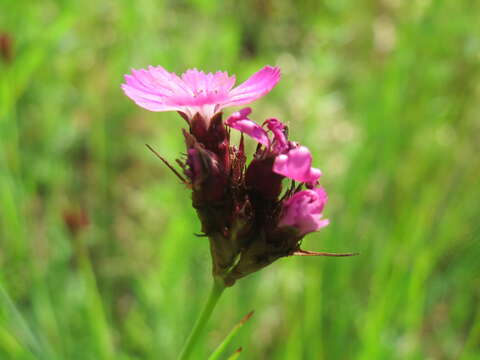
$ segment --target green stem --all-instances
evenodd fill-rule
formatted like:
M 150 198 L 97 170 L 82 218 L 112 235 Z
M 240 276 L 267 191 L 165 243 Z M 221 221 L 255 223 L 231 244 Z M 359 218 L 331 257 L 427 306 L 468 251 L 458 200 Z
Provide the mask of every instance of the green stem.
M 206 304 L 205 305 L 191 332 L 183 349 L 180 355 L 179 360 L 187 360 L 192 352 L 196 344 L 199 339 L 204 328 L 208 320 L 220 297 L 225 289 L 226 288 L 222 279 L 214 278 L 214 283 Z

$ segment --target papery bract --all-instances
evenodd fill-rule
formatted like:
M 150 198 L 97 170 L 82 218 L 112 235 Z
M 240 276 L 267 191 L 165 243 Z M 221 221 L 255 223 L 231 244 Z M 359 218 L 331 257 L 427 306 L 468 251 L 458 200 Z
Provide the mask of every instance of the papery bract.
M 160 66 L 155 67 L 149 66 L 147 70 L 143 69 L 138 70 L 132 69 L 132 75 L 125 75 L 125 83 L 121 85 L 126 95 L 142 107 L 151 111 L 178 111 L 184 113 L 189 120 L 198 113 L 207 121 L 224 108 L 230 106 L 239 106 L 252 102 L 268 93 L 276 85 L 280 78 L 280 69 L 276 67 L 266 66 L 254 74 L 245 82 L 234 88 L 235 76 L 230 76 L 225 72 L 207 73 L 193 69 L 188 70 L 180 76 L 169 72 Z
M 326 219 L 322 219 L 322 212 L 328 198 L 324 188 L 316 188 L 311 190 L 304 190 L 294 194 L 294 195 L 283 202 L 283 213 L 279 223 L 279 227 L 286 226 L 296 227 L 301 235 L 316 231 L 325 226 L 330 222 Z
M 284 176 L 296 181 L 303 182 L 311 184 L 315 184 L 321 176 L 321 170 L 311 167 L 312 163 L 312 157 L 310 151 L 304 146 L 299 146 L 290 150 L 285 154 L 278 155 L 275 160 L 273 167 L 273 171 Z

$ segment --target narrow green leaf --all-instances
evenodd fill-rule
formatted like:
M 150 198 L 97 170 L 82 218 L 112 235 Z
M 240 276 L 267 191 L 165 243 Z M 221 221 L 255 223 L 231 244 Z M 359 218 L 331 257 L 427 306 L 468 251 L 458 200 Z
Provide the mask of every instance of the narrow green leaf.
M 15 330 L 22 344 L 33 354 L 40 359 L 47 359 L 45 352 L 42 348 L 39 341 L 8 294 L 1 284 L 0 286 L 0 305 L 5 310 L 8 321 Z
M 237 349 L 227 360 L 235 360 L 239 358 L 240 354 L 241 353 L 243 349 L 241 347 Z
M 220 359 L 221 354 L 225 351 L 227 347 L 232 341 L 235 336 L 239 330 L 252 316 L 254 312 L 252 311 L 245 315 L 237 325 L 235 325 L 228 335 L 225 338 L 215 350 L 207 360 L 216 360 Z M 242 349 L 240 348 L 228 359 L 236 359 L 239 355 Z

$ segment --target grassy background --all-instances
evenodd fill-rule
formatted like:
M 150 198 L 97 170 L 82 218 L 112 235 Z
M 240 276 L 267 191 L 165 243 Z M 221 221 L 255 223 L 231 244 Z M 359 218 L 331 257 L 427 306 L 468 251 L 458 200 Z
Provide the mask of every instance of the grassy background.
M 160 64 L 178 73 L 192 67 L 213 71 L 224 68 L 242 81 L 265 64 L 282 66 L 283 78 L 273 92 L 253 105 L 255 120 L 274 115 L 289 123 L 291 137 L 311 148 L 331 199 L 327 212 L 331 226 L 305 239 L 305 249 L 324 251 L 359 251 L 361 256 L 346 259 L 287 258 L 243 280 L 224 294 L 210 324 L 204 347 L 199 346 L 196 358 L 203 359 L 241 317 L 254 308 L 257 312 L 228 351 L 243 345 L 243 359 L 480 359 L 480 2 L 472 0 L 386 0 L 356 1 L 352 0 L 136 1 L 1 0 L 0 31 L 10 34 L 14 44 L 12 61 L 0 60 L 0 283 L 0 359 L 171 359 L 177 355 L 210 287 L 210 267 L 207 241 L 192 235 L 200 226 L 190 206 L 189 194 L 144 146 L 147 142 L 172 161 L 184 150 L 180 130 L 184 123 L 176 114 L 149 112 L 135 106 L 118 88 L 129 68 Z

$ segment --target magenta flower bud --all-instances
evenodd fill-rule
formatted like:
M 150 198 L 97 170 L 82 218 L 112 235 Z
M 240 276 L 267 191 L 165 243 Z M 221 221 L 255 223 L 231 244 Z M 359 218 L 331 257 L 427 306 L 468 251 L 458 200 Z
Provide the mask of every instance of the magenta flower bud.
M 283 203 L 283 213 L 278 225 L 282 227 L 288 226 L 297 228 L 301 236 L 318 230 L 328 225 L 330 220 L 322 219 L 322 213 L 328 198 L 324 188 L 316 188 L 312 190 L 304 190 L 297 193 Z
M 245 179 L 247 187 L 254 190 L 260 194 L 266 199 L 274 200 L 280 195 L 282 188 L 282 181 L 283 177 L 273 172 L 272 169 L 274 158 L 270 157 L 263 159 L 253 159 L 247 169 Z
M 194 191 L 193 199 L 196 206 L 201 206 L 204 204 L 218 201 L 222 199 L 225 193 L 226 179 L 224 172 L 219 164 L 217 156 L 213 153 L 202 148 L 202 146 L 197 144 L 195 148 L 188 149 L 186 174 L 190 180 Z
M 228 172 L 230 167 L 229 142 L 229 137 L 222 119 L 222 113 L 217 113 L 210 121 L 207 128 L 207 125 L 198 113 L 190 120 L 190 131 L 197 143 L 202 144 L 205 149 L 214 153 L 217 157 L 221 167 L 226 172 Z
M 273 167 L 273 171 L 284 176 L 296 181 L 311 184 L 315 184 L 321 176 L 321 170 L 311 167 L 312 161 L 312 157 L 310 152 L 306 146 L 300 146 L 290 150 L 285 154 L 278 155 L 275 160 Z
M 286 135 L 286 126 L 282 122 L 275 118 L 271 118 L 264 121 L 267 127 L 273 134 L 273 151 L 278 154 L 282 153 L 288 150 L 289 147 Z
M 197 149 L 192 148 L 188 149 L 187 156 L 187 161 L 188 169 L 185 174 L 189 177 L 193 186 L 200 183 L 202 179 L 202 174 L 205 172 L 204 165 L 201 160 Z

